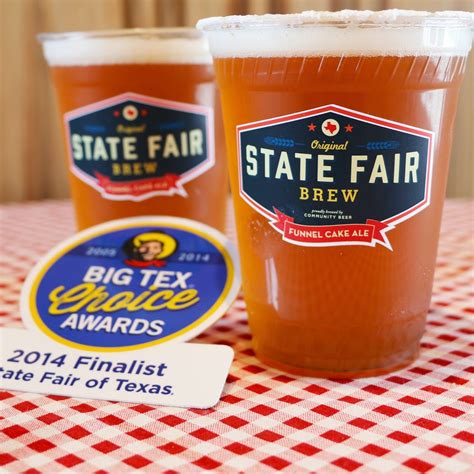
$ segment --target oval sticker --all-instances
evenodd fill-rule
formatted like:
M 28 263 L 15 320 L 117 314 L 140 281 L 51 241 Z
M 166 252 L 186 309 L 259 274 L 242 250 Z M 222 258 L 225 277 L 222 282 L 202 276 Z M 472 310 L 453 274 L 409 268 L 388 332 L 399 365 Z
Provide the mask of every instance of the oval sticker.
M 224 314 L 237 296 L 240 288 L 240 275 L 236 250 L 226 237 L 211 227 L 188 219 L 150 216 L 116 220 L 84 230 L 52 249 L 31 271 L 22 290 L 21 313 L 25 326 L 42 332 L 58 342 L 77 348 L 99 351 L 118 351 L 140 348 L 170 341 L 187 341 L 202 332 Z

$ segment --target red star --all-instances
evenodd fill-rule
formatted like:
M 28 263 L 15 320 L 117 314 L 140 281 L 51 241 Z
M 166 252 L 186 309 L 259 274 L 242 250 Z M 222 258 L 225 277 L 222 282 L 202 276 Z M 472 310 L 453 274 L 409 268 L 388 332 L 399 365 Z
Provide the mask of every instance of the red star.
M 312 123 L 308 125 L 308 130 L 313 132 L 314 130 L 315 132 L 316 127 L 317 126 L 313 123 Z
M 113 114 L 115 117 L 119 117 L 120 116 L 120 112 L 116 110 L 116 111 L 113 112 Z
M 346 132 L 351 133 L 353 130 L 353 126 L 348 124 L 349 125 L 347 125 L 344 127 Z
M 146 116 L 148 115 L 148 111 L 146 109 L 142 109 L 140 113 L 141 113 L 141 116 Z

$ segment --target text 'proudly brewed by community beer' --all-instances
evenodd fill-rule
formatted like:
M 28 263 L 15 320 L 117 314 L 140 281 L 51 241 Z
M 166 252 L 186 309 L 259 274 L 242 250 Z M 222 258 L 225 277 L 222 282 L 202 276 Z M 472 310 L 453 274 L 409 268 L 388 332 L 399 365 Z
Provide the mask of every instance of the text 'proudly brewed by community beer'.
M 221 94 L 245 293 L 257 356 L 272 365 L 303 374 L 344 377 L 381 374 L 402 367 L 417 356 L 430 301 L 438 236 L 458 94 L 471 42 L 471 14 L 450 12 L 434 14 L 391 10 L 382 12 L 306 12 L 301 14 L 203 19 L 198 25 L 209 38 Z
M 204 37 L 195 29 L 178 28 L 172 29 L 132 30 L 42 35 L 44 52 L 51 69 L 63 122 L 72 189 L 79 227 L 84 228 L 110 219 L 141 215 L 173 215 L 195 219 L 220 229 L 224 228 L 227 183 L 221 115 L 210 54 Z

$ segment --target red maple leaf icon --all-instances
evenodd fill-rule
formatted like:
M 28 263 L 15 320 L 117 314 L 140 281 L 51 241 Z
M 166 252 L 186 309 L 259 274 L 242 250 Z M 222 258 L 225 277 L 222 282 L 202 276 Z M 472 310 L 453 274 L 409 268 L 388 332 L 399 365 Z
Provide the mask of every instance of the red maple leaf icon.
M 326 130 L 330 132 L 329 133 L 333 134 L 337 128 L 337 127 L 338 126 L 331 122 L 327 122 L 326 126 L 325 127 Z

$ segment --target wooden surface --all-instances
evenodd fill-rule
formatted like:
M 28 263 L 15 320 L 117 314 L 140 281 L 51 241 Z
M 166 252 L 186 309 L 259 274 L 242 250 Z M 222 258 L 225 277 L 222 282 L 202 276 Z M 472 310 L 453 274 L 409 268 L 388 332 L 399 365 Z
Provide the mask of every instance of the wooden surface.
M 308 9 L 336 9 L 347 8 L 370 9 L 393 8 L 474 10 L 474 0 L 0 0 L 0 201 L 15 201 L 68 196 L 68 187 L 58 117 L 47 68 L 35 36 L 39 32 L 135 27 L 194 25 L 199 18 L 218 15 L 275 12 L 293 12 Z M 473 113 L 474 55 L 471 55 L 467 76 L 463 86 L 458 114 L 448 192 L 450 196 L 473 196 L 473 166 L 474 134 L 472 129 Z

